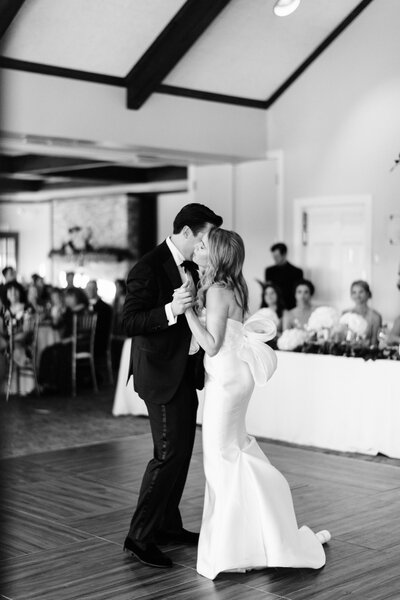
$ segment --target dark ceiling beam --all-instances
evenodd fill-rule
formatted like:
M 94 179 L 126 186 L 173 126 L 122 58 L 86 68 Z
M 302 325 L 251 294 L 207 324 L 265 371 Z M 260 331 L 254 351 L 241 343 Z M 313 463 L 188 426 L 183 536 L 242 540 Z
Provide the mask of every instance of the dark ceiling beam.
M 0 192 L 4 194 L 4 193 L 27 192 L 34 192 L 42 190 L 44 184 L 43 180 L 20 179 L 16 178 L 9 178 L 2 176 L 0 178 Z
M 349 14 L 323 41 L 308 57 L 292 74 L 264 103 L 264 108 L 268 109 L 298 78 L 326 49 L 359 15 L 373 0 L 362 0 Z
M 58 171 L 54 170 L 50 175 L 56 177 L 59 175 L 66 178 L 75 180 L 83 180 L 116 183 L 145 183 L 159 181 L 166 181 L 185 180 L 187 177 L 187 171 L 186 167 L 173 167 L 141 168 L 119 165 L 102 166 L 85 169 L 74 169 Z
M 0 39 L 2 38 L 14 19 L 24 3 L 25 0 L 1 0 L 0 5 Z
M 227 5 L 230 0 L 187 0 L 178 12 L 168 24 L 145 53 L 128 74 L 126 79 L 127 85 L 127 105 L 129 109 L 139 109 L 212 22 Z
M 3 171 L 10 172 L 21 172 L 28 173 L 51 174 L 55 172 L 59 173 L 63 170 L 86 169 L 92 167 L 103 166 L 106 164 L 113 164 L 109 162 L 99 161 L 73 157 L 42 155 L 27 154 L 26 155 L 10 156 L 0 157 L 0 161 Z
M 154 91 L 158 93 L 203 100 L 208 101 L 241 106 L 260 109 L 265 109 L 265 100 L 260 100 L 217 93 L 178 87 L 169 85 L 161 84 Z
M 0 58 L 0 68 L 5 68 L 40 74 L 67 78 L 120 87 L 126 87 L 126 80 L 125 78 L 102 74 L 72 69 L 45 64 L 19 60 L 2 56 Z

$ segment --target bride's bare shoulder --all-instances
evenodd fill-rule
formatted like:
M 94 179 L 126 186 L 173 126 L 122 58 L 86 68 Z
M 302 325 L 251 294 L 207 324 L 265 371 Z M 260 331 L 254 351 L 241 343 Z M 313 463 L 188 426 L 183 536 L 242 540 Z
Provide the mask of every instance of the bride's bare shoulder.
M 218 298 L 224 298 L 229 299 L 233 297 L 234 297 L 234 295 L 233 290 L 230 289 L 224 286 L 216 284 L 213 284 L 208 288 L 207 293 L 207 297 L 212 296 Z
M 223 286 L 217 284 L 213 284 L 208 288 L 206 298 L 207 296 L 207 306 L 210 306 L 211 302 L 213 305 L 218 304 L 228 306 L 232 301 L 234 297 L 233 291 Z

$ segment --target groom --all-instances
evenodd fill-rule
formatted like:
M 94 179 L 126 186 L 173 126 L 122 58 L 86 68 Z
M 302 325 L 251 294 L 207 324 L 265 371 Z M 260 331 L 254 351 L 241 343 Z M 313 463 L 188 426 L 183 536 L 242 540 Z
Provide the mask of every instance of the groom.
M 133 373 L 134 388 L 147 405 L 154 447 L 153 457 L 148 464 L 144 474 L 137 504 L 123 548 L 128 551 L 143 563 L 155 567 L 172 567 L 172 561 L 156 545 L 172 542 L 197 544 L 198 534 L 183 529 L 179 506 L 186 480 L 194 442 L 198 401 L 195 387 L 202 389 L 204 380 L 203 355 L 192 336 L 184 315 L 187 308 L 192 305 L 192 294 L 184 289 L 174 292 L 186 281 L 185 270 L 193 268 L 193 263 L 181 265 L 192 258 L 194 248 L 211 229 L 222 225 L 222 219 L 204 205 L 192 203 L 183 207 L 173 222 L 173 234 L 165 241 L 140 259 L 130 272 L 127 281 L 127 295 L 123 312 L 123 321 L 127 335 L 133 338 L 132 343 L 129 377 Z

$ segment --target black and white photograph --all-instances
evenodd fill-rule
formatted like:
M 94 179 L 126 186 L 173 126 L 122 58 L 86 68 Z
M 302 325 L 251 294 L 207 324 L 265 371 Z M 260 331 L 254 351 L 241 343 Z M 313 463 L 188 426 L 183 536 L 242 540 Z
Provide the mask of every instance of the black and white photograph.
M 0 0 L 0 600 L 400 600 L 400 0 Z

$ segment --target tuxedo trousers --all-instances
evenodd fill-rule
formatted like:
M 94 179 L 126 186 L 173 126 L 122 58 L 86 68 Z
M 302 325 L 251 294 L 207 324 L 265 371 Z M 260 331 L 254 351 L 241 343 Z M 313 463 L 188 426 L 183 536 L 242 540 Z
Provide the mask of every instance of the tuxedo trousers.
M 198 404 L 195 381 L 196 356 L 189 356 L 183 378 L 175 394 L 167 404 L 157 404 L 145 401 L 148 411 L 154 448 L 153 457 L 148 464 L 144 474 L 136 508 L 131 521 L 128 537 L 139 542 L 152 542 L 158 532 L 176 532 L 182 528 L 182 521 L 179 509 L 179 505 L 186 481 L 194 443 L 196 428 L 196 416 Z

